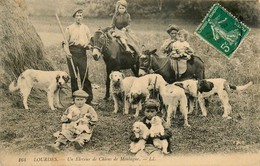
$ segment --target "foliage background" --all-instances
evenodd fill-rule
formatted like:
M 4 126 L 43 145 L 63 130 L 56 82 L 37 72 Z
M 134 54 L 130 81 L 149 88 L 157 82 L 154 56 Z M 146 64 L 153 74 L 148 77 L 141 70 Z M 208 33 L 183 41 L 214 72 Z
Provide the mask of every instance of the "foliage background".
M 168 18 L 178 18 L 203 19 L 203 18 L 209 10 L 212 5 L 217 2 L 219 3 L 234 15 L 242 21 L 248 24 L 252 24 L 256 25 L 259 24 L 260 8 L 260 4 L 257 0 L 251 1 L 216 1 L 194 0 L 187 0 L 183 1 L 179 0 L 128 0 L 128 11 L 133 18 L 159 18 L 163 19 Z M 100 18 L 105 18 L 110 17 L 114 14 L 116 0 L 46 0 L 42 1 L 36 0 L 28 0 L 28 11 L 30 15 L 45 16 L 47 15 L 52 16 L 57 13 L 61 16 L 71 16 L 71 14 L 76 7 L 83 7 L 86 9 L 85 12 L 87 17 Z

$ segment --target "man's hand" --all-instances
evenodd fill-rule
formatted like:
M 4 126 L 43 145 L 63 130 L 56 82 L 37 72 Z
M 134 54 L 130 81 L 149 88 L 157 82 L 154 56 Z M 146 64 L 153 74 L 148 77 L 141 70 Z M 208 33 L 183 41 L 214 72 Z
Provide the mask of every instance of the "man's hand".
M 72 58 L 72 54 L 66 54 L 66 56 L 69 60 L 70 59 Z

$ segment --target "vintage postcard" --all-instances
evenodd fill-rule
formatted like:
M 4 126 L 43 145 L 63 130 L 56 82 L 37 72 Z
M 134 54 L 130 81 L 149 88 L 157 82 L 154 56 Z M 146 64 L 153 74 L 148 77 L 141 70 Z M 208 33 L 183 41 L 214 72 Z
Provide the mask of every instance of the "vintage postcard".
M 260 56 L 259 52 L 260 24 L 260 1 L 213 1 L 191 0 L 187 1 L 171 0 L 0 0 L 0 101 L 0 166 L 31 166 L 136 165 L 140 166 L 157 165 L 229 165 L 260 165 L 260 144 L 259 140 L 260 112 L 259 106 L 260 98 Z

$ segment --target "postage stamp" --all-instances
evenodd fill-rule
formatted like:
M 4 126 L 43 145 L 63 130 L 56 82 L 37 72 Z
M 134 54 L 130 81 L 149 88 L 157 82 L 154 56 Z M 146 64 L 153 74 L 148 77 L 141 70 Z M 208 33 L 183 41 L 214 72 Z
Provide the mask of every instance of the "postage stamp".
M 229 58 L 230 58 L 233 53 L 235 52 L 249 32 L 250 30 L 249 28 L 237 19 L 230 13 L 224 8 L 217 3 L 215 3 L 210 10 L 200 25 L 195 32 L 196 36 L 197 35 L 205 41 L 217 49 L 222 53 Z

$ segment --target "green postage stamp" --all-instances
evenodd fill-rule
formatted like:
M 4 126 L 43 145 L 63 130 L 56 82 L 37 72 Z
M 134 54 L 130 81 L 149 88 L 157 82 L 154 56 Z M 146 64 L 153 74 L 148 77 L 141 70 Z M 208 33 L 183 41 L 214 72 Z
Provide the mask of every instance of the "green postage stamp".
M 224 8 L 217 3 L 213 5 L 213 6 L 208 13 L 201 24 L 197 29 L 195 32 L 196 34 L 211 45 L 213 46 L 229 58 L 231 57 L 231 56 L 237 49 L 242 42 L 243 40 L 249 32 L 249 28 L 247 26 L 240 22 L 230 13 Z

